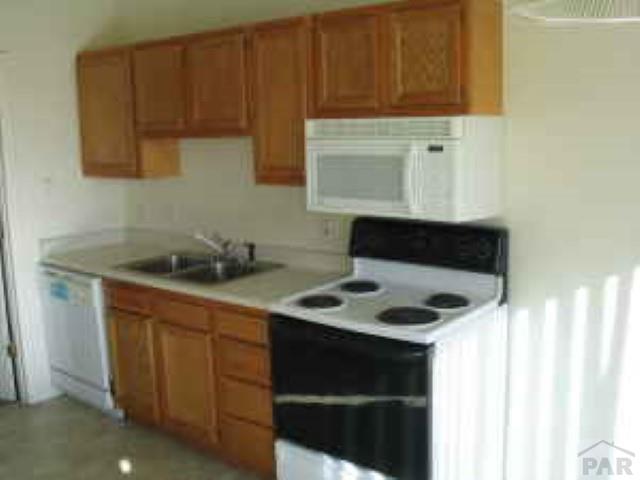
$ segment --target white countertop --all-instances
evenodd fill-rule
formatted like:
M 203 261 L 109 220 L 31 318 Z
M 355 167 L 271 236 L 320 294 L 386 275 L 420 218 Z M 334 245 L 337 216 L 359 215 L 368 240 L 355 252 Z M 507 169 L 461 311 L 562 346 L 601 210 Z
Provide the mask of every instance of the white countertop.
M 344 276 L 344 272 L 335 271 L 331 272 L 312 270 L 290 266 L 214 285 L 202 285 L 153 275 L 138 273 L 119 268 L 123 264 L 133 261 L 170 253 L 165 249 L 153 246 L 129 243 L 90 247 L 76 250 L 49 254 L 40 261 L 44 265 L 102 277 L 180 293 L 193 296 L 265 310 L 273 303 L 283 298 Z

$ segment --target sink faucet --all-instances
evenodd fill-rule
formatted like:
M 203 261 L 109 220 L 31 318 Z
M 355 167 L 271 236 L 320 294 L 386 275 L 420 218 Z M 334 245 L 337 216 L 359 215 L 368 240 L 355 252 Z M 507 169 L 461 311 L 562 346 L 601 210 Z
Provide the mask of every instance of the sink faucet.
M 230 243 L 229 241 L 223 239 L 220 235 L 216 234 L 209 236 L 199 232 L 194 234 L 194 238 L 207 246 L 215 251 L 218 255 L 225 256 L 228 254 Z
M 216 252 L 216 254 L 222 257 L 232 258 L 244 263 L 255 261 L 255 245 L 252 243 L 241 243 L 225 239 L 220 235 L 216 233 L 208 236 L 198 232 L 193 237 Z

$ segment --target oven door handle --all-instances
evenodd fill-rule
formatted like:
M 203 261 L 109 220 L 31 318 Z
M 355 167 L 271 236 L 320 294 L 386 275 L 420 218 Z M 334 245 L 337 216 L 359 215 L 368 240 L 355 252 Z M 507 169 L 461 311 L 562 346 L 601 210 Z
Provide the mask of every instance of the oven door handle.
M 401 363 L 409 363 L 423 360 L 431 353 L 432 346 L 419 344 L 415 344 L 376 337 L 365 334 L 339 330 L 331 327 L 323 326 L 279 315 L 272 315 L 270 319 L 271 341 L 274 350 L 280 345 L 306 343 L 313 345 L 314 349 L 341 350 L 364 355 L 373 359 Z

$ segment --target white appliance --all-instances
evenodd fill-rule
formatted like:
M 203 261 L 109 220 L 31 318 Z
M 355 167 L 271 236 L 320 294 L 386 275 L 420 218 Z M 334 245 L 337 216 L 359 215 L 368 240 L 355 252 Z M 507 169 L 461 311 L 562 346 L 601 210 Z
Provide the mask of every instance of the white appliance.
M 44 312 L 52 382 L 60 391 L 113 415 L 119 416 L 119 412 L 114 409 L 114 403 L 111 391 L 111 377 L 108 351 L 106 319 L 102 283 L 100 278 L 49 267 L 41 270 Z
M 417 219 L 460 222 L 495 216 L 499 213 L 499 176 L 502 147 L 502 122 L 500 117 L 484 116 L 307 120 L 306 125 L 307 204 L 310 211 L 413 218 Z
M 548 25 L 557 25 L 561 26 L 574 25 L 629 23 L 635 23 L 640 22 L 640 0 L 634 0 L 534 0 L 529 2 L 520 3 L 511 9 L 512 14 L 532 20 L 542 22 Z
M 366 218 L 355 219 L 350 247 L 355 266 L 351 275 L 339 280 L 286 298 L 271 307 L 271 331 L 278 480 L 388 479 L 433 480 L 503 480 L 504 421 L 506 378 L 506 291 L 507 233 L 501 229 Z

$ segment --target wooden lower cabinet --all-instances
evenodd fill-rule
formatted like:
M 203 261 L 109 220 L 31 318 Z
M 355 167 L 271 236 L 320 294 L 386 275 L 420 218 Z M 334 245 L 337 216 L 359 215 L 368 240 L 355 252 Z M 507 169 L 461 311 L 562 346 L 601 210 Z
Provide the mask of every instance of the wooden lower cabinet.
M 272 429 L 259 426 L 243 420 L 224 416 L 222 420 L 222 439 L 224 452 L 234 463 L 254 471 L 267 477 L 272 477 L 275 469 L 274 450 L 274 438 Z
M 116 358 L 112 362 L 115 366 L 115 386 L 117 403 L 133 419 L 144 423 L 157 424 L 160 418 L 159 401 L 159 393 L 157 385 L 156 364 L 154 349 L 153 330 L 152 319 L 142 316 L 117 310 L 111 310 L 109 317 L 111 323 L 112 341 L 112 350 Z
M 213 337 L 211 333 L 197 331 L 161 322 L 156 325 L 156 334 L 159 378 L 163 423 L 168 429 L 204 446 L 209 442 L 218 443 L 216 403 L 215 368 Z
M 229 378 L 222 378 L 220 384 L 221 406 L 222 410 L 230 415 L 240 418 L 244 418 L 249 421 L 270 428 L 273 424 L 272 393 L 270 389 Z
M 159 427 L 193 444 L 219 455 L 232 464 L 247 468 L 264 477 L 274 477 L 274 438 L 272 424 L 272 400 L 266 314 L 252 309 L 214 303 L 201 299 L 118 282 L 107 282 L 107 294 L 110 310 L 111 351 L 117 403 L 132 420 Z

